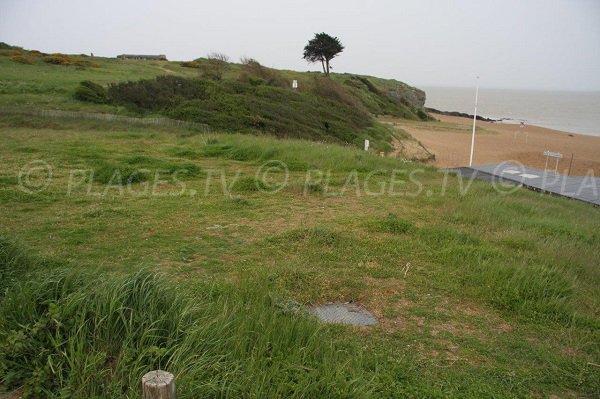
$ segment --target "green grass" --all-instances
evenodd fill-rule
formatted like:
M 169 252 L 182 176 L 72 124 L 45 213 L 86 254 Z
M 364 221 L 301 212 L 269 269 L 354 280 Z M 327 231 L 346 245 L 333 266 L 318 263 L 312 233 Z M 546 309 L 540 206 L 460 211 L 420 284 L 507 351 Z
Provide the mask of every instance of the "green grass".
M 8 57 L 9 51 L 0 49 L 0 68 L 2 74 L 0 90 L 1 96 L 0 105 L 72 110 L 114 112 L 119 110 L 114 107 L 90 104 L 78 101 L 73 96 L 75 90 L 81 81 L 90 80 L 105 85 L 122 81 L 150 78 L 170 73 L 186 76 L 196 76 L 197 72 L 180 66 L 176 63 L 164 63 L 156 61 L 143 62 L 132 60 L 120 60 L 108 58 L 92 57 L 87 57 L 100 66 L 96 68 L 79 68 L 72 66 L 51 65 L 44 63 L 40 57 L 33 57 L 33 65 L 25 65 L 14 62 Z
M 142 111 L 149 115 L 162 114 L 212 124 L 214 134 L 183 127 L 144 126 L 128 122 L 6 114 L 0 116 L 0 390 L 16 390 L 28 397 L 139 397 L 139 380 L 146 371 L 161 368 L 176 373 L 179 397 L 374 397 L 597 397 L 600 393 L 600 277 L 598 266 L 600 213 L 590 205 L 520 189 L 509 195 L 498 194 L 488 183 L 476 181 L 464 196 L 459 179 L 413 162 L 376 156 L 356 148 L 368 137 L 376 149 L 388 149 L 392 130 L 374 121 L 373 115 L 391 114 L 406 118 L 410 128 L 456 129 L 440 122 L 416 122 L 421 92 L 397 81 L 334 73 L 330 80 L 318 79 L 320 75 L 232 64 L 215 71 L 208 60 L 198 60 L 198 68 L 186 68 L 175 62 L 131 61 L 86 57 L 98 67 L 49 65 L 30 52 L 31 65 L 11 61 L 12 49 L 0 49 L 0 107 L 42 108 L 135 115 L 141 110 L 125 105 L 84 103 L 72 97 L 80 81 L 89 80 L 103 85 L 168 75 L 194 79 L 209 94 Z M 308 305 L 332 301 L 357 302 L 373 312 L 380 324 L 370 329 L 321 325 L 303 310 Z M 35 192 L 47 176 L 42 169 L 25 175 L 26 166 L 43 159 L 52 169 L 48 188 Z M 292 78 L 300 81 L 297 93 L 288 88 Z M 30 182 L 33 194 L 23 190 L 22 182 Z M 244 121 L 260 122 L 249 130 Z M 197 112 L 214 107 L 219 112 Z
M 124 60 L 96 57 L 73 56 L 73 58 L 95 65 L 86 67 L 49 64 L 33 52 L 21 51 L 32 61 L 31 65 L 15 62 L 11 57 L 16 50 L 0 50 L 0 69 L 2 76 L 0 83 L 0 107 L 13 107 L 111 113 L 138 116 L 162 116 L 206 124 L 218 131 L 263 133 L 283 137 L 301 138 L 360 147 L 367 138 L 376 151 L 390 151 L 394 131 L 374 120 L 373 115 L 387 114 L 415 120 L 429 118 L 423 113 L 424 93 L 399 81 L 347 74 L 333 74 L 331 78 L 323 78 L 320 74 L 273 70 L 256 64 L 222 64 L 217 79 L 205 70 L 212 67 L 211 61 L 202 58 L 197 61 L 198 68 L 185 68 L 178 62 Z M 89 92 L 89 87 L 82 88 L 81 81 L 98 89 L 111 87 L 109 100 L 92 95 L 98 103 L 76 100 L 76 93 Z M 162 86 L 164 90 L 159 93 L 155 77 L 171 82 Z M 291 87 L 292 78 L 299 81 L 299 88 L 295 91 Z M 186 90 L 199 85 L 201 90 Z
M 476 181 L 463 197 L 457 177 L 447 177 L 434 169 L 337 145 L 236 134 L 199 134 L 190 131 L 73 120 L 30 118 L 29 124 L 17 124 L 11 115 L 0 117 L 0 212 L 2 216 L 0 255 L 3 299 L 0 305 L 0 384 L 6 389 L 22 388 L 34 396 L 138 397 L 138 380 L 145 371 L 161 367 L 176 373 L 180 397 L 543 397 L 596 396 L 600 389 L 600 318 L 600 280 L 597 257 L 600 242 L 598 210 L 584 203 L 551 197 L 521 189 L 510 195 L 499 195 L 488 183 Z M 330 301 L 354 301 L 371 309 L 381 324 L 368 330 L 322 325 L 292 308 Z M 28 161 L 43 159 L 53 167 L 53 180 L 45 191 L 29 195 L 19 188 L 19 171 Z M 120 190 L 104 181 L 76 176 L 68 193 L 72 170 L 131 171 L 149 168 L 146 178 Z M 274 194 L 268 191 L 287 179 L 287 184 Z M 193 170 L 191 174 L 171 175 L 180 168 Z M 156 170 L 162 170 L 159 181 L 153 196 Z
M 139 397 L 138 376 L 149 369 L 168 369 L 177 376 L 178 397 L 286 397 L 329 396 L 366 397 L 375 389 L 372 379 L 378 378 L 367 362 L 352 354 L 361 350 L 357 339 L 343 340 L 320 328 L 316 321 L 286 309 L 274 299 L 254 288 L 196 282 L 177 285 L 166 278 L 144 271 L 125 276 L 109 276 L 60 270 L 49 276 L 44 272 L 16 285 L 9 290 L 0 307 L 0 339 L 1 343 L 0 368 L 3 384 L 22 386 L 23 395 L 31 397 L 106 397 Z M 332 344 L 323 345 L 324 339 Z

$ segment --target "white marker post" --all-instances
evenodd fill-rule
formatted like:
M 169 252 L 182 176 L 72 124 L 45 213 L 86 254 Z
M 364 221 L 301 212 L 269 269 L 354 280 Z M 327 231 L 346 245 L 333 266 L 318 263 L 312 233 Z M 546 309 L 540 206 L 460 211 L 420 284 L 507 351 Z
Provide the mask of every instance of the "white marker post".
M 292 83 L 292 87 L 294 90 L 298 88 L 298 82 L 297 80 L 293 80 Z
M 476 85 L 476 89 L 475 104 L 473 120 L 472 138 L 471 142 L 470 159 L 469 164 L 470 168 L 472 166 L 474 149 L 475 134 L 476 124 L 477 109 L 478 97 L 478 82 L 479 77 L 477 75 Z
M 368 139 L 365 139 L 364 145 L 364 149 L 365 151 L 369 151 L 369 147 L 370 143 Z

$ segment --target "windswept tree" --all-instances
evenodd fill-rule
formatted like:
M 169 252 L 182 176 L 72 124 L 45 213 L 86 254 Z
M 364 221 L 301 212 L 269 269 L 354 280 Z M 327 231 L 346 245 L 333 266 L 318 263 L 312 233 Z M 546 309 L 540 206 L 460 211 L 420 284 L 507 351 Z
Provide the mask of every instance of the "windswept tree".
M 343 51 L 344 47 L 337 37 L 333 37 L 325 33 L 317 33 L 314 38 L 310 40 L 304 48 L 304 53 L 303 58 L 312 63 L 321 62 L 323 71 L 326 75 L 329 75 L 330 69 L 330 61 L 336 56 Z

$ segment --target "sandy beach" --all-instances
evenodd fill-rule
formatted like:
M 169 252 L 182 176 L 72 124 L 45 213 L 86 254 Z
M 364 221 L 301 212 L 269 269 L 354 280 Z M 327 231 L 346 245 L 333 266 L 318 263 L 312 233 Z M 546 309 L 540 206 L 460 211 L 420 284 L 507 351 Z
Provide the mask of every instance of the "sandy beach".
M 482 164 L 506 161 L 516 161 L 530 167 L 544 169 L 547 160 L 543 154 L 546 150 L 562 153 L 564 158 L 559 161 L 558 168 L 560 174 L 585 175 L 592 171 L 595 176 L 600 176 L 600 137 L 574 134 L 531 125 L 527 125 L 521 132 L 518 125 L 478 121 L 473 164 Z M 396 119 L 386 119 L 387 122 L 408 132 L 428 150 L 435 155 L 435 160 L 431 161 L 434 165 L 445 168 L 468 165 L 471 137 L 472 119 L 460 117 L 440 115 L 433 115 L 439 122 L 415 122 Z M 548 163 L 548 169 L 554 170 L 556 161 L 552 157 Z

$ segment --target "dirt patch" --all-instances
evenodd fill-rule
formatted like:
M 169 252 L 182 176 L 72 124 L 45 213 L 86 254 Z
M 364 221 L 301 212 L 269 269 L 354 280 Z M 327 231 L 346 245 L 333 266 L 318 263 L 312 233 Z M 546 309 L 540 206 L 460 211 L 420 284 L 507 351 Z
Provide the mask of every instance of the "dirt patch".
M 17 390 L 12 392 L 5 392 L 7 393 L 0 392 L 0 399 L 21 399 L 23 394 L 23 393 L 22 389 Z
M 387 156 L 394 158 L 399 158 L 427 163 L 435 160 L 435 155 L 421 143 L 417 140 L 411 139 L 393 137 L 392 142 L 393 150 Z

